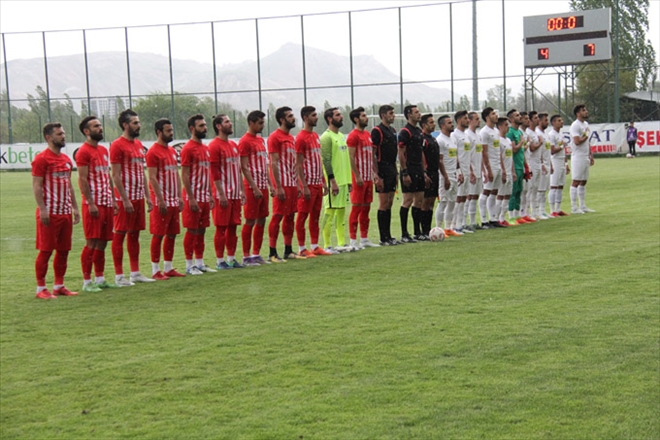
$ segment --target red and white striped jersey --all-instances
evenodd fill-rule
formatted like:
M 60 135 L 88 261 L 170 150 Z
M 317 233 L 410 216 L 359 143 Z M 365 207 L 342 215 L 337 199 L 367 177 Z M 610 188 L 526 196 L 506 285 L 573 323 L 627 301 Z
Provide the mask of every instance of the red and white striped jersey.
M 198 202 L 210 202 L 210 157 L 208 147 L 201 143 L 189 139 L 181 151 L 181 165 L 190 167 L 190 182 L 194 198 Z M 184 197 L 187 201 L 190 197 L 184 190 Z
M 276 129 L 268 138 L 268 147 L 269 153 L 274 153 L 279 154 L 279 173 L 281 181 L 283 187 L 296 187 L 298 181 L 295 168 L 296 156 L 295 142 L 294 138 L 290 133 L 286 133 L 280 129 Z M 273 177 L 273 184 L 275 182 Z
M 320 141 L 318 134 L 314 132 L 310 132 L 305 130 L 301 130 L 296 137 L 296 153 L 304 156 L 303 165 L 303 172 L 307 185 L 323 185 L 323 170 Z
M 346 141 L 348 148 L 352 148 L 356 149 L 355 156 L 356 165 L 359 173 L 363 181 L 373 181 L 373 148 L 371 134 L 365 130 L 361 131 L 354 129 L 349 133 Z
M 227 199 L 232 200 L 240 199 L 240 189 L 241 169 L 240 158 L 237 144 L 232 141 L 226 141 L 215 137 L 210 143 L 209 148 L 211 168 L 211 174 L 214 182 L 219 181 L 223 188 Z M 215 185 L 213 187 L 215 192 Z
M 239 151 L 240 157 L 249 157 L 249 169 L 253 179 L 258 188 L 263 190 L 268 188 L 268 155 L 263 137 L 258 137 L 247 132 L 239 141 Z
M 173 147 L 167 146 L 156 142 L 151 146 L 146 155 L 146 163 L 148 168 L 156 168 L 157 172 L 157 180 L 167 207 L 178 207 L 178 168 L 176 152 Z M 150 189 L 151 199 L 155 207 L 157 204 L 157 197 L 150 183 Z
M 46 149 L 37 154 L 32 163 L 32 176 L 43 177 L 43 196 L 45 204 L 49 214 L 54 215 L 63 215 L 72 213 L 71 189 L 71 174 L 73 166 L 71 159 L 64 153 L 57 154 L 48 149 Z
M 77 166 L 79 167 L 83 166 L 88 168 L 88 181 L 92 198 L 94 202 L 97 206 L 102 206 L 111 207 L 113 199 L 112 190 L 110 182 L 110 175 L 108 150 L 102 145 L 93 146 L 85 142 L 77 152 L 75 157 Z M 89 204 L 84 195 L 83 196 L 83 203 Z
M 129 200 L 143 200 L 145 197 L 145 190 L 144 173 L 145 157 L 144 148 L 142 144 L 139 140 L 135 139 L 131 141 L 123 137 L 120 137 L 111 143 L 110 150 L 110 160 L 111 164 L 121 164 L 121 180 Z M 115 187 L 115 196 L 119 200 L 120 196 L 118 191 Z

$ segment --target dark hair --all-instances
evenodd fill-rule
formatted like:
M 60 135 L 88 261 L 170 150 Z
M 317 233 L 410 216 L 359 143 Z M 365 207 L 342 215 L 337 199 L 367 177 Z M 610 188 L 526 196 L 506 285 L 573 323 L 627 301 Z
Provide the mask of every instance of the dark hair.
M 90 115 L 90 116 L 85 117 L 80 123 L 79 125 L 79 129 L 82 134 L 84 134 L 84 129 L 88 128 L 88 124 L 93 120 L 99 119 L 95 116 Z
M 404 116 L 407 120 L 410 115 L 411 115 L 414 108 L 418 108 L 417 107 L 416 105 L 409 105 L 404 108 Z
M 265 113 L 259 110 L 254 110 L 248 114 L 247 119 L 248 122 L 256 123 L 260 120 L 265 118 Z
M 394 107 L 388 104 L 384 105 L 383 105 L 379 108 L 378 113 L 381 118 L 389 112 L 394 110 Z
M 508 119 L 503 117 L 499 117 L 496 126 L 499 127 L 503 125 L 508 122 Z
M 427 123 L 428 121 L 428 119 L 433 119 L 433 116 L 430 112 L 429 114 L 426 114 L 422 115 L 420 123 L 422 124 L 422 125 Z
M 474 111 L 472 111 L 468 113 L 468 118 L 471 120 L 475 114 L 478 118 L 478 113 Z
M 218 131 L 217 125 L 222 124 L 223 121 L 226 116 L 227 118 L 227 115 L 225 114 L 220 114 L 213 117 L 213 128 L 216 135 L 220 134 L 219 133 L 219 129 Z
M 169 119 L 163 118 L 159 118 L 154 124 L 154 130 L 157 136 L 159 131 L 163 132 L 165 124 L 166 125 L 171 125 L 171 121 Z
M 554 121 L 562 116 L 558 115 L 560 114 L 556 114 L 552 116 L 550 120 L 552 125 L 553 123 L 554 125 Z
M 514 113 L 518 111 L 516 109 L 512 109 L 507 112 L 507 117 L 510 118 L 511 118 Z
M 301 108 L 300 114 L 303 119 L 311 114 L 316 111 L 316 108 L 312 106 L 303 106 L 305 107 Z
M 483 120 L 486 121 L 486 118 L 495 110 L 491 107 L 486 107 L 486 108 L 482 110 L 481 115 Z
M 577 114 L 583 109 L 587 107 L 583 104 L 579 104 L 575 106 L 573 110 L 574 115 L 577 116 Z
M 359 107 L 354 109 L 350 112 L 349 116 L 352 122 L 357 125 L 355 119 L 359 119 L 360 115 L 366 110 L 362 107 Z
M 205 119 L 203 118 L 205 117 L 201 114 L 196 114 L 188 118 L 187 122 L 188 128 L 194 128 L 196 124 L 196 121 Z
M 438 118 L 438 125 L 441 130 L 442 128 L 442 127 L 447 119 L 449 119 L 451 122 L 451 119 L 449 115 L 443 115 Z
M 534 116 L 538 115 L 538 112 L 533 110 L 531 111 L 530 111 L 528 115 L 529 115 L 530 120 L 533 119 Z
M 118 121 L 120 129 L 124 130 L 124 128 L 123 124 L 126 123 L 130 123 L 130 121 L 131 117 L 138 116 L 136 112 L 135 112 L 131 109 L 126 109 L 119 114 Z
M 538 113 L 539 119 L 543 119 L 544 117 L 548 117 L 548 113 L 542 112 L 540 113 Z
M 461 110 L 457 112 L 456 112 L 454 116 L 454 120 L 457 122 L 459 119 L 468 114 L 467 110 Z
M 291 111 L 293 110 L 290 107 L 285 106 L 278 108 L 276 111 L 275 117 L 278 124 L 282 124 L 281 123 L 280 121 L 285 119 L 286 112 Z
M 329 108 L 324 111 L 324 118 L 327 124 L 330 125 L 329 120 L 331 120 L 334 113 L 334 111 L 338 110 L 338 108 L 336 107 L 331 107 L 333 108 Z
M 529 116 L 528 113 L 523 111 L 524 112 L 520 112 L 521 117 L 528 116 Z
M 53 123 L 48 123 L 44 125 L 42 131 L 44 138 L 47 136 L 52 135 L 55 129 L 58 128 L 62 128 L 62 124 L 58 122 L 51 122 Z

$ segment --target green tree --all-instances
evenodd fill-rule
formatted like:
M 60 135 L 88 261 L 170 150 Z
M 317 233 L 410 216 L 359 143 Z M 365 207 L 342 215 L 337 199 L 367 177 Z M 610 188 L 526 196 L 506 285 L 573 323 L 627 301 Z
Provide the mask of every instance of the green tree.
M 648 18 L 649 0 L 570 0 L 571 10 L 586 10 L 611 7 L 613 28 L 612 43 L 618 43 L 619 81 L 619 91 L 621 95 L 636 90 L 650 88 L 657 71 L 655 64 L 655 51 L 647 35 L 649 24 Z M 588 107 L 592 121 L 597 122 L 613 121 L 615 104 L 614 89 L 614 59 L 606 63 L 584 66 L 577 77 L 576 100 L 585 103 Z M 621 117 L 626 119 L 631 109 L 624 104 L 620 108 Z M 616 54 L 615 47 L 612 54 Z

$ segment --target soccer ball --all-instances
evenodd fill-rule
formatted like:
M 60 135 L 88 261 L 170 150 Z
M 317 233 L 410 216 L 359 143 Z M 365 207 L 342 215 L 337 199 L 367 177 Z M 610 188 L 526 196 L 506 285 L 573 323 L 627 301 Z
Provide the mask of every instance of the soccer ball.
M 444 241 L 445 237 L 445 233 L 443 229 L 439 227 L 434 227 L 429 233 L 429 235 L 430 241 L 435 242 L 440 242 Z
M 630 153 L 629 153 L 627 154 L 626 155 L 627 158 L 631 158 L 634 156 Z

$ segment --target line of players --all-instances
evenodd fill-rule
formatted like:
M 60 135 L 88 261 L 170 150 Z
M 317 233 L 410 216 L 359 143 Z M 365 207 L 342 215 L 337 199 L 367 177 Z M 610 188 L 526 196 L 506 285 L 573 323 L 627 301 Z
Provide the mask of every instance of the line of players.
M 545 204 L 544 188 L 533 177 L 548 174 L 537 169 L 533 154 L 543 146 L 553 154 L 551 204 L 554 216 L 564 215 L 560 208 L 565 166 L 564 144 L 557 130 L 563 125 L 560 117 L 552 116 L 553 130 L 543 143 L 546 115 L 509 113 L 507 120 L 488 107 L 481 113 L 486 125 L 477 135 L 479 115 L 462 111 L 438 119 L 441 134 L 434 139 L 435 123 L 432 115 L 422 115 L 415 105 L 404 108 L 407 125 L 397 134 L 393 127 L 394 108 L 386 104 L 379 109 L 380 124 L 367 133 L 368 117 L 361 106 L 348 115 L 356 128 L 346 137 L 338 131 L 343 125 L 343 116 L 337 108 L 326 109 L 323 115 L 328 128 L 320 137 L 314 131 L 319 118 L 315 108 L 307 105 L 300 111 L 304 126 L 295 139 L 289 131 L 297 125 L 291 107 L 277 108 L 278 129 L 268 137 L 268 147 L 262 137 L 265 114 L 255 110 L 248 115 L 248 131 L 237 144 L 229 139 L 234 130 L 228 115 L 215 116 L 212 122 L 216 137 L 206 146 L 202 141 L 209 130 L 203 115 L 194 115 L 187 120 L 191 137 L 180 153 L 181 175 L 175 150 L 168 144 L 174 139 L 171 121 L 162 118 L 153 125 L 158 139 L 147 152 L 138 139 L 141 127 L 138 115 L 129 108 L 118 116 L 123 135 L 111 143 L 110 152 L 98 142 L 103 140 L 103 126 L 94 115 L 81 120 L 79 127 L 86 139 L 76 156 L 82 199 L 82 217 L 86 243 L 80 255 L 85 293 L 184 276 L 173 267 L 174 243 L 181 231 L 180 212 L 185 230 L 183 242 L 187 275 L 326 256 L 342 252 L 428 240 L 435 201 L 440 194 L 435 223 L 445 222 L 447 235 L 513 224 L 505 221 L 503 203 L 509 199 L 510 221 L 521 223 L 535 220 L 525 210 L 544 218 L 540 203 L 519 206 L 521 193 Z M 37 298 L 46 299 L 77 295 L 64 286 L 73 225 L 81 220 L 71 180 L 72 162 L 61 150 L 66 144 L 64 131 L 60 123 L 48 123 L 42 130 L 48 146 L 32 163 L 33 190 L 37 206 Z M 139 232 L 145 229 L 145 209 L 150 215 L 152 278 L 141 275 L 139 267 Z M 584 204 L 584 187 L 593 158 L 589 150 L 585 176 L 570 187 L 573 212 L 591 212 Z M 392 204 L 399 181 L 404 195 L 400 211 L 402 234 L 401 242 L 392 237 L 390 230 Z M 212 216 L 216 230 L 214 238 L 215 270 L 204 263 L 204 238 Z M 368 234 L 374 187 L 379 196 L 378 221 L 380 244 L 371 243 Z M 588 112 L 577 107 L 580 134 L 573 137 L 576 146 L 588 145 Z M 105 248 L 110 241 L 115 272 L 114 284 L 105 280 Z M 267 261 L 260 256 L 271 197 L 272 216 L 268 226 L 269 256 Z M 55 251 L 53 292 L 48 291 L 45 281 L 49 259 Z M 243 263 L 235 259 L 242 208 L 245 221 L 241 230 Z M 518 165 L 532 164 L 527 191 L 523 191 L 523 173 Z M 345 211 L 350 199 L 349 246 L 345 244 Z M 129 254 L 130 274 L 127 278 L 123 270 L 124 240 Z M 279 257 L 276 246 L 281 227 L 284 240 L 284 258 Z M 319 246 L 320 217 L 323 210 L 324 249 Z M 408 214 L 412 206 L 414 236 L 408 233 Z M 311 247 L 307 250 L 305 224 L 308 218 Z M 481 210 L 481 227 L 476 224 L 477 199 Z M 337 246 L 330 246 L 333 224 L 336 230 Z M 529 159 L 516 160 L 516 155 L 529 150 Z M 292 250 L 294 230 L 298 240 L 298 253 Z M 582 210 L 575 206 L 578 194 L 582 201 Z M 541 170 L 550 163 L 541 158 Z M 526 135 L 516 131 L 526 126 Z M 469 223 L 465 224 L 467 204 Z

